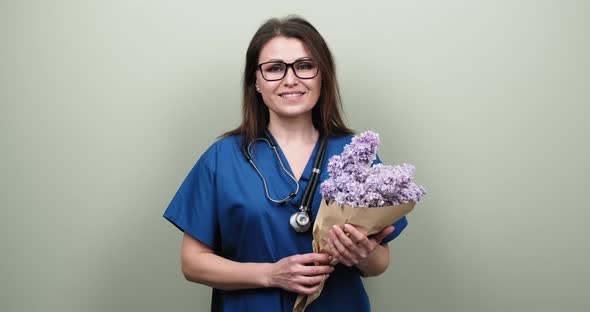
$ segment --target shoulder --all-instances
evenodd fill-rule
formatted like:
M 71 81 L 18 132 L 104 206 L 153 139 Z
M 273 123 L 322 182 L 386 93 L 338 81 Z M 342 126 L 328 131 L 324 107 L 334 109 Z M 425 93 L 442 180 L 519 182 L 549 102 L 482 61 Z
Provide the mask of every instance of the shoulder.
M 229 135 L 231 136 L 223 137 L 218 139 L 209 146 L 201 156 L 198 162 L 203 163 L 209 170 L 213 171 L 217 171 L 221 163 L 226 160 L 230 160 L 234 157 L 241 157 L 241 149 L 242 135 Z
M 242 135 L 231 135 L 217 139 L 214 143 L 212 143 L 205 153 L 214 153 L 235 152 L 236 148 L 240 148 L 242 140 Z
M 350 143 L 352 139 L 354 136 L 354 134 L 344 134 L 346 135 L 330 136 L 328 139 L 331 144 L 345 144 L 343 145 Z
M 341 153 L 346 145 L 350 143 L 354 135 L 349 135 L 331 136 L 328 138 L 328 142 L 327 149 L 332 153 Z

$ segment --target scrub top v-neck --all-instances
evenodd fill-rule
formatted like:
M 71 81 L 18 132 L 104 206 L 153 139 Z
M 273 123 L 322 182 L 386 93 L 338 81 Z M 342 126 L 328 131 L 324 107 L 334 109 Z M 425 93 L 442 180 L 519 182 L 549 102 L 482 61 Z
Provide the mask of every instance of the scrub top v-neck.
M 319 139 L 298 182 L 300 190 L 292 200 L 283 204 L 274 203 L 266 197 L 262 180 L 243 154 L 241 147 L 241 136 L 234 135 L 220 139 L 209 147 L 199 159 L 182 184 L 165 212 L 164 217 L 180 229 L 206 245 L 218 255 L 237 262 L 273 263 L 285 257 L 312 252 L 312 230 L 297 234 L 289 225 L 290 216 L 299 210 L 305 187 L 309 181 L 312 164 L 319 147 Z M 370 311 L 370 305 L 358 269 L 339 264 L 327 280 L 321 296 L 308 307 L 307 311 Z M 228 291 L 213 288 L 212 311 L 291 311 L 297 294 L 276 287 Z M 295 183 L 283 170 L 272 148 L 265 142 L 259 141 L 252 145 L 252 158 L 267 181 L 269 193 L 272 198 L 283 198 L 295 190 Z M 329 137 L 325 157 L 320 176 L 319 183 L 328 178 L 326 167 L 330 157 L 341 153 L 345 145 L 351 142 L 351 136 Z M 397 237 L 408 223 L 405 217 L 394 223 L 395 231 L 383 240 L 384 244 Z M 312 222 L 317 214 L 321 199 L 318 186 L 310 210 Z M 286 169 L 292 174 L 292 170 L 278 144 L 279 155 Z

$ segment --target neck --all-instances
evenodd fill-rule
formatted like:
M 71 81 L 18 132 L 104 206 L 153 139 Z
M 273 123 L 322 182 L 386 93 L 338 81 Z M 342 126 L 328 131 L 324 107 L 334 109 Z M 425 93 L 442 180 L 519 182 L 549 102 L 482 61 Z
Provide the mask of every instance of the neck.
M 268 126 L 268 129 L 276 140 L 284 144 L 288 144 L 292 142 L 309 143 L 315 143 L 319 136 L 319 132 L 313 125 L 311 116 L 289 119 L 289 120 L 278 118 L 272 118 L 276 116 L 271 116 Z

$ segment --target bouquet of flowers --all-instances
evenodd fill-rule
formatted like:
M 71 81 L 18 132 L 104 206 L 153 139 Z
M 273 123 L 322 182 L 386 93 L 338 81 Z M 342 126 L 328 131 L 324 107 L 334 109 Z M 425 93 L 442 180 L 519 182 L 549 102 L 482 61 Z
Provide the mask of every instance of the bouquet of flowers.
M 320 185 L 320 192 L 323 198 L 313 228 L 313 251 L 317 253 L 326 252 L 328 248 L 329 234 L 332 225 L 343 225 L 347 223 L 354 225 L 359 231 L 368 236 L 375 234 L 409 213 L 420 199 L 426 193 L 423 187 L 417 185 L 412 181 L 414 170 L 414 166 L 407 164 L 393 166 L 381 164 L 373 164 L 380 141 L 377 133 L 368 131 L 353 137 L 351 144 L 346 145 L 343 152 L 330 158 L 328 165 L 329 178 Z M 293 312 L 301 312 L 320 295 L 324 281 L 318 291 L 311 295 L 298 295 Z

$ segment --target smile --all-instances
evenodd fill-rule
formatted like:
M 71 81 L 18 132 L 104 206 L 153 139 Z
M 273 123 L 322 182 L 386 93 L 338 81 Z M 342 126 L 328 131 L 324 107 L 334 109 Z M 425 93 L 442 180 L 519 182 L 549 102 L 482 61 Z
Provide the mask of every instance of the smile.
M 286 98 L 291 98 L 300 97 L 304 95 L 306 93 L 283 93 L 285 94 L 280 94 L 281 97 Z

